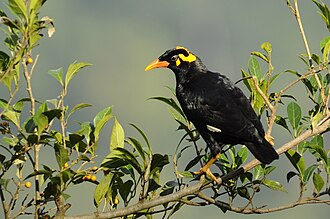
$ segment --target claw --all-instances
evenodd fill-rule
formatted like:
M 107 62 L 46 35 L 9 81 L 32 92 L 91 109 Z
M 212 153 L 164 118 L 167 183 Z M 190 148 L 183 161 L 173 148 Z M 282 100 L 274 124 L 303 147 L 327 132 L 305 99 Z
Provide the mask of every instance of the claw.
M 195 172 L 194 173 L 194 174 L 199 175 L 205 174 L 209 176 L 215 183 L 219 185 L 220 183 L 220 182 L 215 175 L 211 172 L 210 167 L 215 161 L 217 161 L 220 156 L 220 153 L 218 154 L 214 157 L 211 158 L 200 170 L 201 171 Z

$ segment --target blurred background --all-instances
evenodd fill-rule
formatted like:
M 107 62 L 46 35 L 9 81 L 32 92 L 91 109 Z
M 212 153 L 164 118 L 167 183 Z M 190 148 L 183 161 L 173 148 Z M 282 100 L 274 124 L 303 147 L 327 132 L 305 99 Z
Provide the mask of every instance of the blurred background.
M 222 72 L 235 82 L 241 78 L 240 68 L 246 69 L 251 51 L 260 51 L 260 45 L 267 40 L 273 45 L 273 60 L 275 74 L 290 69 L 304 73 L 306 67 L 297 56 L 305 52 L 295 19 L 284 1 L 239 0 L 235 1 L 217 0 L 191 1 L 187 0 L 147 1 L 118 1 L 58 0 L 47 2 L 41 11 L 41 16 L 51 16 L 55 21 L 56 33 L 51 39 L 44 37 L 34 55 L 40 54 L 39 62 L 36 69 L 33 81 L 36 98 L 41 100 L 57 98 L 60 87 L 47 73 L 50 69 L 67 68 L 74 60 L 89 62 L 94 65 L 83 70 L 70 84 L 66 103 L 71 107 L 78 103 L 84 102 L 92 104 L 92 108 L 84 109 L 71 118 L 71 130 L 76 131 L 79 126 L 75 121 L 92 121 L 97 112 L 108 106 L 114 106 L 114 114 L 123 126 L 127 136 L 139 136 L 128 123 L 134 123 L 147 133 L 150 139 L 154 152 L 173 155 L 175 148 L 183 133 L 176 131 L 177 125 L 163 103 L 147 99 L 154 96 L 171 96 L 166 86 L 175 87 L 174 76 L 170 70 L 162 69 L 145 72 L 144 67 L 168 49 L 181 44 L 199 56 L 210 70 Z M 274 207 L 294 201 L 298 197 L 297 180 L 293 178 L 290 184 L 286 183 L 285 173 L 294 168 L 283 155 L 274 165 L 279 166 L 271 177 L 283 183 L 289 193 L 274 192 L 264 187 L 257 197 L 257 206 Z M 318 9 L 312 1 L 299 1 L 303 24 L 313 53 L 319 53 L 319 42 L 328 34 L 321 18 L 317 13 Z M 72 197 L 68 201 L 74 204 L 68 213 L 73 215 L 94 212 L 92 195 L 94 188 L 91 184 L 85 183 L 81 186 L 74 187 L 69 192 Z M 291 216 L 302 218 L 316 217 L 321 218 L 329 218 L 329 206 L 315 205 L 300 207 L 264 216 L 252 215 L 246 218 L 287 218 Z M 232 219 L 244 217 L 228 211 L 224 216 L 220 209 L 213 206 L 205 207 L 193 207 L 185 206 L 172 218 L 217 218 L 224 217 Z M 110 124 L 105 130 L 98 151 L 100 163 L 109 151 L 109 138 L 111 131 Z M 273 134 L 277 147 L 289 140 L 289 136 L 283 128 L 276 127 Z M 304 90 L 298 86 L 288 92 L 301 100 L 307 99 Z M 180 167 L 184 167 L 194 155 L 194 150 L 187 150 L 180 162 Z M 274 89 L 282 87 L 295 77 L 287 74 L 277 82 Z M 166 173 L 163 182 L 174 178 L 172 163 L 165 168 Z M 55 158 L 45 155 L 44 164 Z M 284 107 L 278 111 L 285 117 L 286 108 Z M 244 84 L 240 82 L 239 87 L 243 88 Z M 303 113 L 307 114 L 306 107 Z M 266 66 L 262 65 L 265 72 Z

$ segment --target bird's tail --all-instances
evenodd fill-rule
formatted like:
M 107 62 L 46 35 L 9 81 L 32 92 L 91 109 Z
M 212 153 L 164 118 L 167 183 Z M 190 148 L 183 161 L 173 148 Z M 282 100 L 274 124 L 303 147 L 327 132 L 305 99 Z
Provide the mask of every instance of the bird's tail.
M 253 142 L 248 142 L 245 144 L 251 152 L 260 162 L 265 164 L 269 164 L 274 160 L 279 158 L 279 157 L 273 146 L 264 138 L 262 138 L 262 142 L 255 143 Z

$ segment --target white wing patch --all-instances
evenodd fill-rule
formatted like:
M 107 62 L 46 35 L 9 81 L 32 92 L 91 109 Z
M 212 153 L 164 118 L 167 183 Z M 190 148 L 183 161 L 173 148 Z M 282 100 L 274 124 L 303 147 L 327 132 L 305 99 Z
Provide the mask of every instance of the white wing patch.
M 209 131 L 218 133 L 221 132 L 221 129 L 208 125 L 206 126 Z

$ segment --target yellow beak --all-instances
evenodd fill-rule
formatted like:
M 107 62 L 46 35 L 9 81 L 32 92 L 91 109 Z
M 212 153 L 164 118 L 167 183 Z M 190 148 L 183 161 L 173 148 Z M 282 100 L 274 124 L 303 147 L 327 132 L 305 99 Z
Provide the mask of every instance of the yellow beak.
M 155 68 L 164 68 L 168 66 L 170 64 L 166 61 L 161 61 L 158 59 L 156 59 L 156 60 L 150 63 L 145 69 L 145 71 L 151 70 Z

